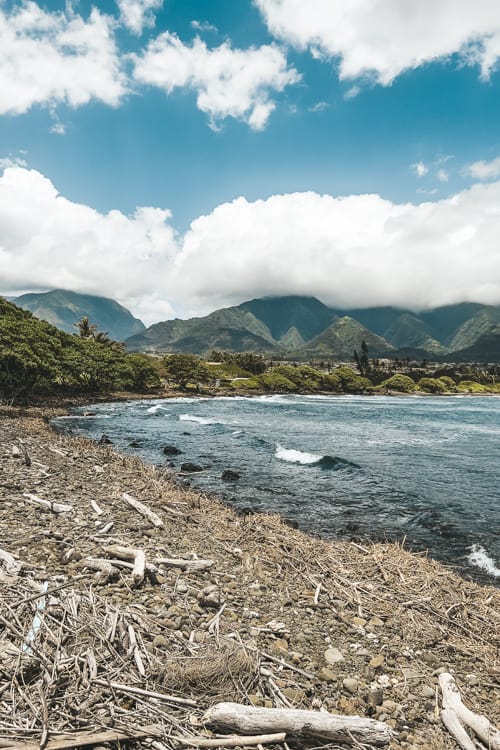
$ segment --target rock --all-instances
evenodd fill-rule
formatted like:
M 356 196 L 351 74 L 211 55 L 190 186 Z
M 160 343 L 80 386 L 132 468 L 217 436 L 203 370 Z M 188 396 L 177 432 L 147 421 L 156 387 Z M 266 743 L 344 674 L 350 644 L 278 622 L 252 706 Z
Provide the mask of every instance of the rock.
M 163 447 L 163 454 L 166 455 L 171 456 L 175 455 L 179 455 L 183 452 L 180 449 L 173 445 L 167 445 Z
M 371 659 L 369 663 L 371 667 L 375 668 L 381 667 L 385 660 L 384 656 L 382 654 L 378 654 L 380 655 L 375 656 Z
M 288 642 L 283 638 L 279 638 L 274 642 L 273 647 L 274 651 L 284 653 L 288 652 Z
M 299 529 L 299 523 L 294 519 L 292 519 L 288 517 L 283 517 L 283 523 L 289 527 L 293 529 Z
M 112 445 L 113 443 L 109 436 L 105 434 L 103 434 L 99 440 L 98 443 L 98 445 Z
M 154 648 L 165 647 L 169 644 L 166 638 L 162 635 L 158 635 L 154 637 L 152 644 Z
M 345 678 L 342 683 L 344 688 L 349 692 L 352 694 L 356 693 L 358 689 L 358 682 L 359 681 L 354 678 Z
M 434 698 L 435 696 L 435 690 L 432 688 L 428 686 L 423 686 L 421 692 L 423 697 L 428 698 Z
M 375 688 L 370 691 L 368 698 L 368 703 L 373 706 L 381 706 L 384 700 L 384 696 L 382 688 Z
M 338 679 L 338 675 L 332 670 L 327 668 L 322 668 L 318 674 L 318 678 L 323 681 L 335 681 Z
M 141 443 L 143 442 L 139 441 L 134 440 L 129 443 L 129 447 L 137 448 L 141 448 L 143 444 Z
M 191 462 L 183 462 L 180 467 L 180 472 L 191 473 L 199 472 L 203 471 L 203 467 L 198 464 Z
M 366 619 L 356 616 L 352 618 L 352 624 L 356 626 L 359 626 L 364 627 L 367 623 Z
M 306 695 L 304 690 L 291 688 L 292 687 L 285 687 L 282 692 L 292 703 L 300 703 L 305 699 Z
M 240 478 L 240 474 L 232 470 L 228 469 L 227 469 L 222 472 L 221 479 L 224 481 L 235 481 L 239 479 Z
M 340 650 L 334 647 L 330 647 L 325 651 L 324 656 L 327 663 L 331 665 L 337 664 L 345 661 L 344 657 Z

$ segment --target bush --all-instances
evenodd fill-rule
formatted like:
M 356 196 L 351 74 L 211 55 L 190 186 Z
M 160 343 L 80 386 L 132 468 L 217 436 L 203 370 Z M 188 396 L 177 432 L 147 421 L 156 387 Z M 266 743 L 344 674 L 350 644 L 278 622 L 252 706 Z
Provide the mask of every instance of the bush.
M 265 390 L 280 392 L 292 392 L 297 390 L 296 385 L 290 380 L 284 376 L 274 371 L 263 373 L 258 378 L 259 382 Z
M 458 392 L 467 393 L 486 393 L 490 390 L 485 386 L 473 381 L 467 380 L 459 383 L 456 387 Z
M 430 393 L 443 393 L 447 391 L 447 384 L 440 379 L 433 378 L 429 377 L 422 377 L 418 382 L 417 386 L 419 390 Z
M 380 388 L 391 390 L 403 393 L 410 393 L 416 391 L 416 385 L 412 378 L 408 376 L 400 374 L 397 374 L 385 380 L 380 384 Z
M 340 382 L 341 392 L 350 393 L 362 393 L 373 389 L 372 383 L 366 378 L 360 375 L 349 367 L 339 367 L 334 371 L 333 375 L 337 377 Z

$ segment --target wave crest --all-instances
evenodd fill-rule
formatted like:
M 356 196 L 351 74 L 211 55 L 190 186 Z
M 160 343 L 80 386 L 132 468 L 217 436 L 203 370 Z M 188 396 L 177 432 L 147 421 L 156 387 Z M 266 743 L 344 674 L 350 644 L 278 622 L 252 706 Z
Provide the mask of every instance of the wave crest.
M 211 419 L 189 414 L 182 414 L 178 416 L 180 421 L 185 421 L 197 423 L 203 425 L 214 425 L 219 424 L 221 425 L 225 423 L 221 420 Z
M 275 453 L 276 458 L 283 461 L 308 466 L 318 466 L 322 468 L 329 468 L 335 470 L 345 468 L 360 468 L 359 465 L 342 458 L 334 456 L 315 454 L 292 449 L 286 449 L 278 443 Z
M 500 569 L 484 548 L 478 544 L 474 544 L 471 548 L 471 552 L 468 556 L 468 561 L 473 565 L 495 578 L 500 578 Z

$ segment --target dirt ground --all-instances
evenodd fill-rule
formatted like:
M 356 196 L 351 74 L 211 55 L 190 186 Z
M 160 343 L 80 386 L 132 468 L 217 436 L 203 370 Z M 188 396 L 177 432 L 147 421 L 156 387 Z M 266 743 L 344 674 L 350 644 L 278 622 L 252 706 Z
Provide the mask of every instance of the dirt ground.
M 228 700 L 257 706 L 306 708 L 379 719 L 393 728 L 392 748 L 456 748 L 440 721 L 439 673 L 453 673 L 467 705 L 499 726 L 500 666 L 499 660 L 500 590 L 464 580 L 438 563 L 394 544 L 326 542 L 291 528 L 274 515 L 239 515 L 213 498 L 179 487 L 168 471 L 116 453 L 112 447 L 59 435 L 49 426 L 50 409 L 0 410 L 0 548 L 21 561 L 14 570 L 0 560 L 0 739 L 4 746 L 55 739 L 63 733 L 100 728 L 107 730 L 161 724 L 163 734 L 155 749 L 180 747 L 207 730 L 197 726 L 204 711 L 218 701 Z M 118 557 L 112 545 L 142 550 L 153 567 L 139 585 L 130 568 L 113 566 L 110 575 L 95 570 L 92 561 Z M 110 682 L 173 695 L 189 703 L 170 704 L 110 688 Z M 159 516 L 163 525 L 157 526 L 123 500 L 126 492 Z M 200 570 L 157 563 L 157 559 L 210 560 L 212 565 Z M 39 504 L 33 497 L 72 508 L 62 512 Z M 40 629 L 32 634 L 38 610 Z M 152 740 L 136 741 L 146 748 Z

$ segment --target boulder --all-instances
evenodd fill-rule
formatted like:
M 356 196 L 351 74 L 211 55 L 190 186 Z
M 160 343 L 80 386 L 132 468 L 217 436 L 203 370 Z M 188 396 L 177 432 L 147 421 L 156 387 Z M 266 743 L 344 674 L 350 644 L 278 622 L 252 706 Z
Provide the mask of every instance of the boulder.
M 163 451 L 164 455 L 172 456 L 173 455 L 179 455 L 183 452 L 180 449 L 175 446 L 171 445 L 168 445 L 164 446 Z
M 190 473 L 200 472 L 203 471 L 203 467 L 195 463 L 191 462 L 185 462 L 181 464 L 180 469 L 181 472 Z
M 100 445 L 112 445 L 113 443 L 111 439 L 105 434 L 103 434 L 99 440 L 98 443 Z
M 232 470 L 228 469 L 222 472 L 221 479 L 225 481 L 235 481 L 239 479 L 240 478 L 240 474 Z

